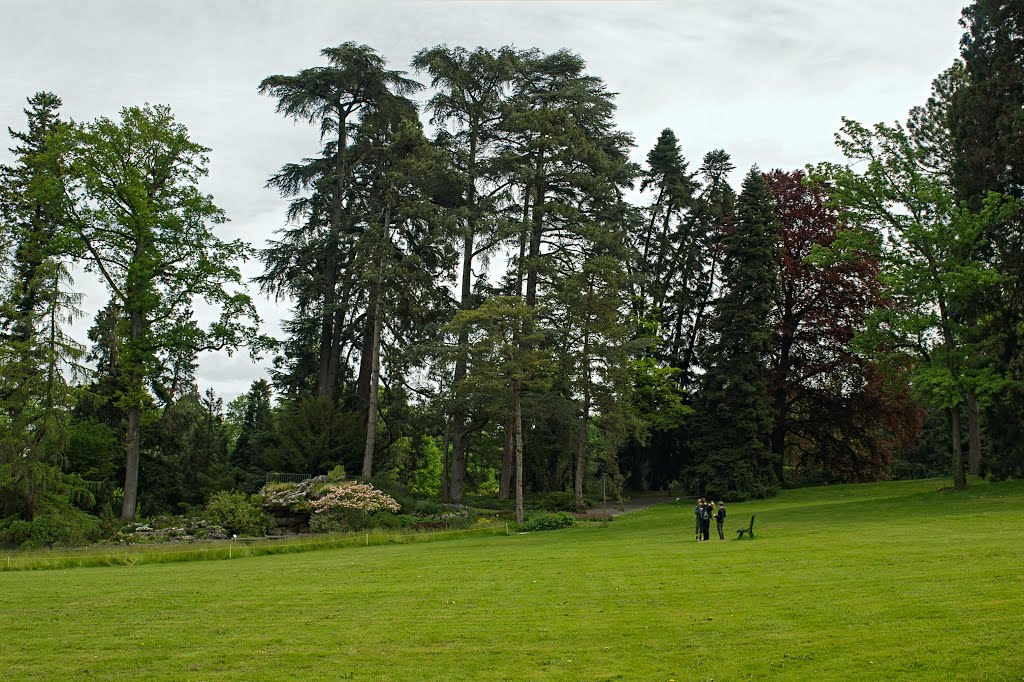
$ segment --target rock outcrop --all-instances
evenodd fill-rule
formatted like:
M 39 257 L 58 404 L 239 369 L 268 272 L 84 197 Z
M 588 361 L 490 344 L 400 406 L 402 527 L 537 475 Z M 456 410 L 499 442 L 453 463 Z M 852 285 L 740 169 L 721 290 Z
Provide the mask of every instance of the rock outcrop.
M 328 480 L 327 476 L 321 475 L 298 483 L 278 486 L 271 484 L 265 487 L 260 493 L 263 498 L 262 506 L 272 518 L 277 533 L 302 533 L 309 532 L 309 522 L 312 511 L 309 504 L 320 496 L 318 492 Z

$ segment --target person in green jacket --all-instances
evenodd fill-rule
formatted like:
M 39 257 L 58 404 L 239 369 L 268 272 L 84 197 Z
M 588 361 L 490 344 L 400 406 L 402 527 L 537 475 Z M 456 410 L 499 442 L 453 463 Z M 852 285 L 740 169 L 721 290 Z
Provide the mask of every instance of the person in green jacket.
M 716 516 L 718 535 L 719 533 L 720 541 L 725 539 L 723 527 L 726 516 L 726 511 L 724 501 L 719 501 Z

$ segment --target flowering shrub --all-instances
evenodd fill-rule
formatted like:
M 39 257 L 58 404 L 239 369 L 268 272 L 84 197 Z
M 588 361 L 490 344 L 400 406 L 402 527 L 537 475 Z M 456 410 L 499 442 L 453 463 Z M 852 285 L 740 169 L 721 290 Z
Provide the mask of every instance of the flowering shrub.
M 396 513 L 400 510 L 400 505 L 390 496 L 368 484 L 352 481 L 341 481 L 327 484 L 321 497 L 310 504 L 311 508 L 316 515 L 333 510 L 353 510 L 367 512 L 373 512 L 384 511 Z

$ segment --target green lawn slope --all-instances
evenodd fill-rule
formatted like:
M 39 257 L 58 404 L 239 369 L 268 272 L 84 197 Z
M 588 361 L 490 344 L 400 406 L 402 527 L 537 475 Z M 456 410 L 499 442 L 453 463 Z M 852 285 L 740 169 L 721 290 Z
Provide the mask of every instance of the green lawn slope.
M 695 543 L 690 499 L 619 517 L 610 525 L 522 535 L 475 537 L 429 543 L 369 546 L 219 561 L 0 573 L 0 668 L 4 680 L 34 679 L 615 680 L 857 679 L 870 680 L 1023 679 L 1024 663 L 1024 482 L 973 482 L 966 494 L 949 491 L 945 481 L 929 480 L 788 490 L 775 499 L 728 506 L 727 542 Z M 737 541 L 735 531 L 756 512 L 755 539 Z

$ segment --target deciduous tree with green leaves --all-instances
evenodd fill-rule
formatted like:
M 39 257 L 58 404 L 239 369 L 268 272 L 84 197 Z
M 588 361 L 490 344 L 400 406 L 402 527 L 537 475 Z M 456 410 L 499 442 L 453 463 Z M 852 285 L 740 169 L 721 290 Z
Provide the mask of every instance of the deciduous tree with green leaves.
M 66 178 L 70 219 L 88 254 L 88 268 L 101 276 L 120 312 L 116 328 L 120 344 L 118 360 L 122 377 L 118 398 L 128 420 L 122 520 L 135 518 L 139 472 L 141 408 L 147 399 L 147 384 L 160 374 L 160 359 L 162 352 L 185 349 L 192 353 L 220 349 L 231 350 L 257 341 L 258 318 L 249 296 L 240 292 L 241 278 L 237 263 L 250 251 L 243 241 L 223 241 L 213 230 L 226 220 L 223 212 L 197 186 L 207 171 L 209 150 L 191 140 L 185 127 L 176 122 L 168 106 L 148 106 L 123 108 L 119 121 L 104 117 L 69 130 L 64 140 L 71 163 Z M 199 299 L 219 310 L 218 320 L 203 329 L 193 317 L 193 302 Z
M 961 41 L 963 81 L 947 100 L 952 178 L 957 197 L 975 211 L 980 211 L 992 191 L 1017 200 L 1024 200 L 1024 73 L 1021 68 L 1021 42 L 1024 29 L 1024 7 L 1020 2 L 974 1 L 964 9 L 961 24 L 966 30 Z M 1024 287 L 1024 219 L 1018 214 L 1001 223 L 990 226 L 979 255 L 1003 276 L 1000 285 L 975 302 L 972 311 L 972 335 L 989 342 L 988 363 L 1007 380 L 1007 390 L 986 406 L 989 428 L 988 469 L 997 476 L 1024 475 Z M 974 417 L 978 407 L 969 401 L 969 416 Z M 972 436 L 972 470 L 977 469 Z
M 902 125 L 881 123 L 869 128 L 846 118 L 836 142 L 848 160 L 860 168 L 823 164 L 813 174 L 827 183 L 840 211 L 840 220 L 848 229 L 837 238 L 836 247 L 842 254 L 866 250 L 883 265 L 880 278 L 891 301 L 868 318 L 866 331 L 860 337 L 860 347 L 866 352 L 907 355 L 916 365 L 914 385 L 935 407 L 945 410 L 950 420 L 954 486 L 961 490 L 967 486 L 965 464 L 961 443 L 961 408 L 970 393 L 986 398 L 1003 390 L 1000 378 L 969 360 L 983 350 L 968 338 L 966 313 L 972 301 L 999 286 L 1000 275 L 976 256 L 988 228 L 1017 210 L 1015 205 L 993 197 L 979 213 L 958 205 L 945 166 L 935 164 L 934 147 L 924 144 Z

